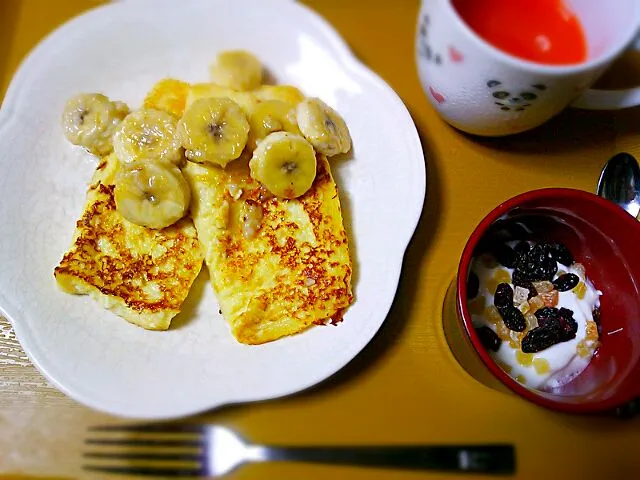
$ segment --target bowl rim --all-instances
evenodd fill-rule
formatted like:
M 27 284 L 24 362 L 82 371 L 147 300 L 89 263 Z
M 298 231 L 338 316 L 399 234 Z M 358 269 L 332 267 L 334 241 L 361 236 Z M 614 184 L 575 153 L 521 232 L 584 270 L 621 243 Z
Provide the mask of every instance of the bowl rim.
M 459 326 L 463 328 L 476 353 L 495 378 L 518 395 L 538 405 L 552 409 L 570 413 L 594 413 L 614 409 L 633 399 L 637 394 L 633 392 L 621 392 L 601 401 L 585 403 L 568 403 L 555 400 L 521 384 L 514 379 L 499 366 L 483 346 L 473 326 L 466 301 L 467 277 L 473 256 L 473 252 L 481 239 L 488 229 L 494 222 L 518 207 L 532 200 L 567 198 L 575 199 L 596 204 L 608 211 L 614 220 L 631 229 L 640 229 L 640 222 L 614 203 L 590 192 L 571 188 L 553 188 L 538 189 L 519 194 L 501 203 L 488 213 L 476 226 L 466 243 L 461 256 L 458 268 L 456 282 L 456 310 Z

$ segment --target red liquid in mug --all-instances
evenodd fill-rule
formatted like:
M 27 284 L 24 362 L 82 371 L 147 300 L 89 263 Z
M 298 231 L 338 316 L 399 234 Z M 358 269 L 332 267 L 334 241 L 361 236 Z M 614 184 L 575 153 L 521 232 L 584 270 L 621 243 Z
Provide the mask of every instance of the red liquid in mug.
M 491 44 L 504 52 L 523 59 L 544 64 L 558 65 L 577 64 L 587 60 L 587 44 L 581 24 L 575 14 L 571 12 L 562 0 L 453 0 L 452 2 L 458 13 L 474 32 Z

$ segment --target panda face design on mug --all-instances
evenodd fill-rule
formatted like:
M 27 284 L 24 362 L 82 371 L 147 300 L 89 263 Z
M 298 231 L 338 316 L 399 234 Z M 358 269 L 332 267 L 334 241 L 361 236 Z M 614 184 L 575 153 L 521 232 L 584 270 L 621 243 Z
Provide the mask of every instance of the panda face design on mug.
M 527 88 L 509 89 L 504 86 L 499 80 L 491 80 L 487 82 L 487 86 L 491 91 L 494 102 L 499 109 L 503 111 L 512 111 L 521 112 L 533 105 L 540 95 L 548 88 L 542 84 L 535 84 L 531 85 Z

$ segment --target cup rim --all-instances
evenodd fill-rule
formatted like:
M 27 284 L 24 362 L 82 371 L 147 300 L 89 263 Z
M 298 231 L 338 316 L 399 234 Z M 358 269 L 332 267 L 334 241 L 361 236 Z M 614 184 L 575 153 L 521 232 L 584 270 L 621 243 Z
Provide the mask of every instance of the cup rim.
M 560 198 L 572 198 L 587 202 L 595 203 L 603 208 L 623 226 L 632 229 L 640 229 L 640 222 L 634 218 L 617 205 L 594 194 L 586 191 L 570 188 L 543 188 L 526 192 L 515 196 L 501 203 L 487 214 L 474 229 L 463 250 L 458 268 L 456 283 L 456 307 L 459 323 L 466 333 L 476 353 L 484 364 L 499 381 L 520 396 L 536 404 L 552 409 L 572 413 L 592 413 L 612 410 L 633 399 L 635 395 L 626 396 L 619 393 L 599 402 L 587 403 L 569 403 L 561 402 L 540 394 L 535 390 L 520 384 L 501 368 L 493 359 L 481 342 L 473 326 L 467 303 L 467 278 L 473 257 L 473 253 L 481 238 L 493 223 L 517 207 L 533 199 Z
M 477 34 L 470 27 L 462 18 L 452 3 L 453 0 L 443 0 L 449 8 L 445 9 L 455 23 L 467 37 L 475 42 L 488 54 L 494 56 L 513 67 L 540 74 L 555 75 L 559 76 L 582 73 L 591 70 L 596 70 L 610 63 L 625 50 L 640 33 L 640 16 L 637 16 L 635 27 L 631 29 L 621 42 L 608 48 L 603 54 L 592 60 L 576 64 L 560 65 L 543 64 L 523 59 L 505 52 L 492 45 Z M 636 10 L 640 13 L 640 2 L 635 0 Z

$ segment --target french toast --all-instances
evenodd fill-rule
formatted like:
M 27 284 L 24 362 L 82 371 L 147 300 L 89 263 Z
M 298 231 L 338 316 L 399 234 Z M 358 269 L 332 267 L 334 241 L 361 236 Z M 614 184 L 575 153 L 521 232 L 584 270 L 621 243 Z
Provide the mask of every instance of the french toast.
M 236 339 L 241 343 L 260 344 L 302 331 L 314 324 L 340 320 L 342 313 L 352 302 L 351 278 L 352 270 L 347 237 L 343 224 L 338 192 L 325 156 L 318 154 L 318 169 L 312 187 L 303 195 L 295 199 L 285 199 L 271 195 L 249 176 L 248 159 L 246 155 L 222 168 L 189 162 L 183 170 L 192 190 L 191 211 L 221 311 Z M 251 226 L 253 212 L 258 211 L 255 225 Z M 256 228 L 254 235 L 246 235 L 247 229 Z
M 202 266 L 203 256 L 193 223 L 187 216 L 169 227 L 159 230 L 143 227 L 127 221 L 116 211 L 113 182 L 118 168 L 118 159 L 112 154 L 101 159 L 90 185 L 83 214 L 77 223 L 72 245 L 54 271 L 57 283 L 64 292 L 75 294 L 89 294 L 102 305 L 133 324 L 152 330 L 166 330 L 170 325 L 171 319 L 177 314 Z

